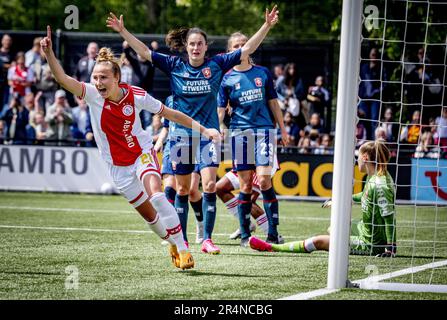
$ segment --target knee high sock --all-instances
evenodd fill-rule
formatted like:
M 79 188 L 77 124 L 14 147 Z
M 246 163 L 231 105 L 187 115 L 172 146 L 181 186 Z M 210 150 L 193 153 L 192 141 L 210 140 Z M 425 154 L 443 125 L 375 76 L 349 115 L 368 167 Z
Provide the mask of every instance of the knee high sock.
M 203 219 L 204 225 L 204 240 L 211 239 L 214 227 L 216 215 L 216 194 L 215 192 L 213 193 L 203 193 L 203 209 L 204 221 Z
M 187 239 L 187 226 L 189 207 L 188 199 L 188 195 L 181 195 L 177 194 L 175 200 L 175 208 L 179 218 L 183 232 L 183 234 L 185 241 L 189 241 Z
M 241 235 L 241 239 L 245 239 L 249 237 L 250 237 L 250 220 L 252 204 L 251 199 L 251 194 L 248 194 L 241 192 L 239 194 L 239 203 L 238 210 L 240 225 Z
M 267 190 L 262 191 L 264 205 L 264 209 L 268 219 L 269 227 L 268 235 L 274 237 L 278 237 L 277 226 L 279 223 L 279 212 L 278 202 L 273 187 Z
M 169 240 L 171 244 L 175 244 L 180 251 L 186 250 L 185 240 L 182 233 L 182 229 L 179 218 L 174 208 L 168 201 L 164 193 L 159 192 L 152 195 L 150 199 L 151 204 L 158 213 L 166 228 L 169 237 L 168 242 Z

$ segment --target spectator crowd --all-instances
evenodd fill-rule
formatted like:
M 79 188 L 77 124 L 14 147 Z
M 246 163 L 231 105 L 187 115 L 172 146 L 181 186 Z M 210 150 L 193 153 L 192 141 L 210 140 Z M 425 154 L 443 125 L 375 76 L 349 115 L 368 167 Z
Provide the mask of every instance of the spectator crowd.
M 35 38 L 30 49 L 25 52 L 12 53 L 13 39 L 7 33 L 1 37 L 0 60 L 0 144 L 27 144 L 81 146 L 95 146 L 90 120 L 89 107 L 84 100 L 74 97 L 67 97 L 67 93 L 58 86 L 40 50 L 40 38 Z M 356 130 L 357 148 L 366 141 L 380 138 L 388 142 L 390 148 L 395 155 L 397 147 L 409 150 L 413 157 L 439 158 L 447 155 L 447 106 L 440 107 L 438 113 L 422 114 L 423 110 L 422 105 L 432 103 L 441 93 L 443 86 L 439 78 L 430 68 L 430 61 L 423 48 L 419 49 L 415 58 L 409 58 L 404 69 L 403 87 L 404 103 L 386 103 L 389 75 L 394 70 L 387 70 L 382 62 L 379 50 L 373 47 L 360 67 L 359 101 L 357 110 L 358 120 Z M 295 148 L 299 154 L 333 154 L 333 136 L 331 118 L 332 95 L 326 85 L 324 76 L 316 75 L 314 83 L 306 88 L 296 64 L 292 62 L 284 65 L 280 64 L 273 66 L 272 72 L 280 106 L 284 116 L 284 122 L 289 138 L 288 148 Z M 141 87 L 152 95 L 154 91 L 154 66 L 137 55 L 124 41 L 120 60 L 122 67 L 122 81 Z M 81 81 L 89 82 L 99 48 L 97 43 L 91 42 L 87 47 L 85 55 L 78 62 L 72 76 Z M 140 113 L 143 127 L 150 131 L 156 140 L 162 127 L 162 119 L 147 112 Z M 425 93 L 412 86 L 413 83 L 426 85 Z M 153 50 L 159 50 L 158 42 L 154 41 L 150 44 Z

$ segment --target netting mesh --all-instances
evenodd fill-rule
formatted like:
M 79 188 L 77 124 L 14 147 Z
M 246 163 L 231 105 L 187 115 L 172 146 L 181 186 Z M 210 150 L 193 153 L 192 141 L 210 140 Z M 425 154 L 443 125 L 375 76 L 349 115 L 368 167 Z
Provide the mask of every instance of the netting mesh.
M 350 278 L 359 278 L 359 273 L 364 273 L 366 265 L 369 272 L 384 274 L 447 259 L 447 100 L 445 87 L 446 83 L 447 2 L 440 1 L 386 0 L 364 0 L 362 42 L 359 81 L 358 120 L 356 131 L 357 149 L 367 141 L 383 139 L 391 152 L 391 159 L 387 167 L 394 181 L 394 196 L 397 243 L 397 258 L 391 259 L 376 258 L 374 254 L 367 258 L 350 256 Z M 429 266 L 416 273 L 411 272 L 384 280 L 395 282 L 421 284 L 447 284 L 447 268 L 442 265 L 436 268 Z M 364 185 L 366 175 L 356 172 L 357 189 Z M 358 206 L 353 206 L 353 219 L 362 219 L 362 209 Z M 372 206 L 381 206 L 380 202 L 377 198 Z M 372 229 L 385 227 L 382 225 L 372 225 Z

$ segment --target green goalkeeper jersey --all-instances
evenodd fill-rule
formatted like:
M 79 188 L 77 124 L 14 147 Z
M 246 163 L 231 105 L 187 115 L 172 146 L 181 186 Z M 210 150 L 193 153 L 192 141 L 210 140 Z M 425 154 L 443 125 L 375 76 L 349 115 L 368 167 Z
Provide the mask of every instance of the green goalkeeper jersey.
M 362 224 L 359 230 L 361 239 L 365 242 L 373 245 L 386 244 L 392 244 L 396 243 L 394 192 L 394 183 L 392 178 L 388 172 L 386 175 L 373 175 L 367 178 L 363 192 L 353 195 L 354 202 L 361 202 L 362 212 Z

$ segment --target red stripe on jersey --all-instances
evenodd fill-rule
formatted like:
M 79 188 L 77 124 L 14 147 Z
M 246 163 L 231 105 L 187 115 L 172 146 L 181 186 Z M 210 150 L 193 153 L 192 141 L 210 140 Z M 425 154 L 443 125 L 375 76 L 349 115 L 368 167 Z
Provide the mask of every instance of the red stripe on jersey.
M 263 200 L 264 203 L 273 203 L 279 201 L 277 199 L 274 199 L 270 200 Z
M 144 194 L 144 192 L 141 192 L 137 197 L 130 201 L 128 202 L 131 204 L 132 204 L 138 201 Z
M 118 103 L 105 99 L 101 115 L 101 129 L 106 135 L 109 146 L 113 164 L 119 166 L 128 166 L 134 164 L 135 160 L 141 155 L 142 149 L 138 141 L 136 136 L 132 135 L 132 131 L 135 121 L 137 115 L 134 100 L 134 95 L 131 86 L 124 84 L 120 84 L 120 87 L 127 89 L 127 94 Z M 105 105 L 110 103 L 111 108 L 106 110 Z
M 141 91 L 146 92 L 143 88 L 136 86 L 133 85 L 131 86 L 134 91 Z
M 134 89 L 133 87 L 133 90 L 134 94 L 141 95 L 143 95 L 143 97 L 146 93 L 146 91 Z
M 135 95 L 144 96 L 146 95 L 146 91 L 143 89 L 135 86 L 131 86 L 133 91 Z
M 241 204 L 246 204 L 251 202 L 252 201 L 238 200 L 238 203 Z

